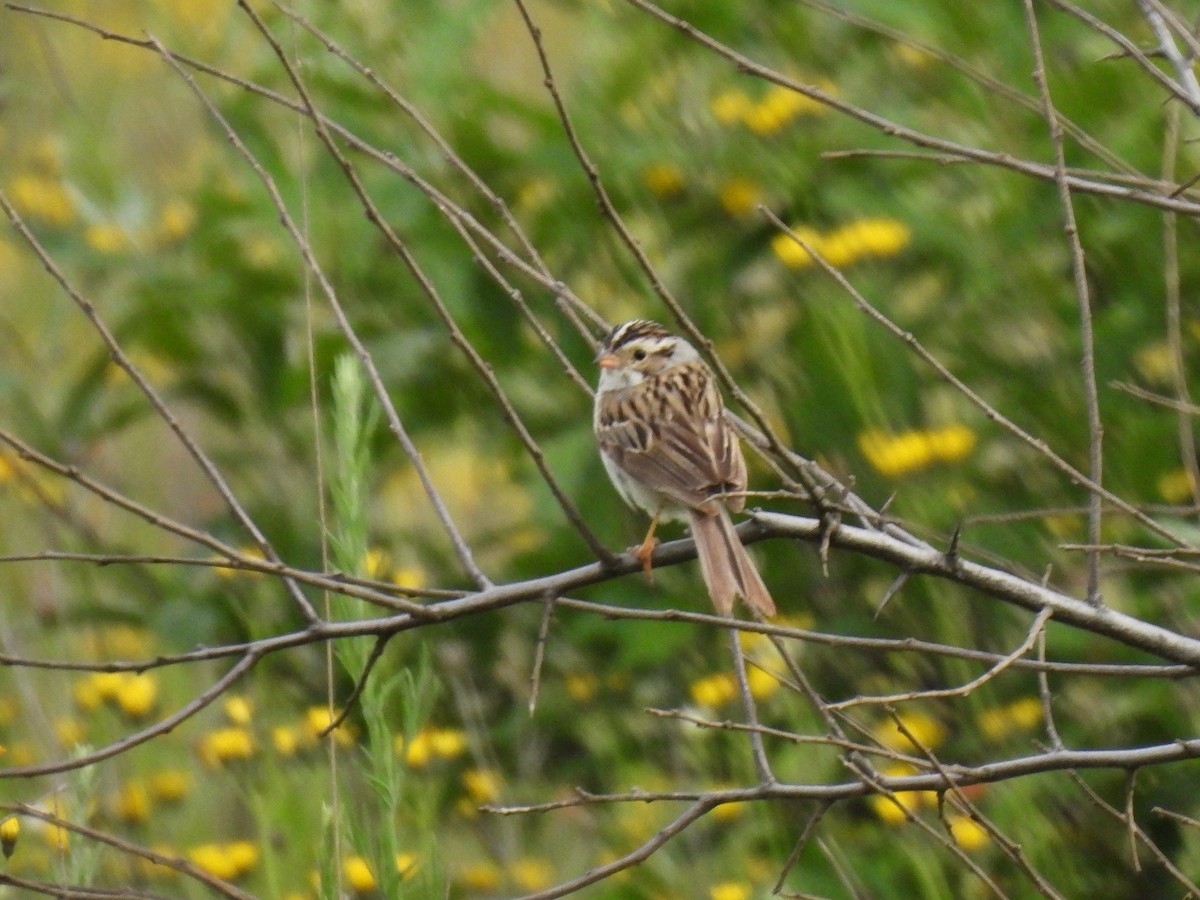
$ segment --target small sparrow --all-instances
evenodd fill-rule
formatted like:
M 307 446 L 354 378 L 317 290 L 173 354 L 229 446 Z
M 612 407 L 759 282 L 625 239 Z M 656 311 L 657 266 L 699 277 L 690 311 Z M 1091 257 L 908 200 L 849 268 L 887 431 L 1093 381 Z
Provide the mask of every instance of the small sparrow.
M 651 515 L 651 525 L 643 543 L 632 550 L 649 576 L 659 521 L 688 521 L 696 545 L 702 574 L 714 606 L 721 615 L 729 615 L 738 596 L 764 617 L 777 612 L 772 597 L 734 530 L 729 512 L 742 510 L 745 498 L 721 496 L 746 490 L 746 468 L 739 441 L 729 423 L 711 371 L 692 345 L 652 321 L 634 320 L 615 327 L 606 338 L 596 360 L 601 370 L 594 412 L 594 428 L 603 463 L 615 487 L 628 504 Z

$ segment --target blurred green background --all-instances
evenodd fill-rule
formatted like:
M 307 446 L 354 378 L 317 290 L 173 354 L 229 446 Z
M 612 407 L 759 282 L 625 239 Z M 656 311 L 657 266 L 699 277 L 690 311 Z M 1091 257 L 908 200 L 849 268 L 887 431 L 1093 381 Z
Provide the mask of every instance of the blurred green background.
M 760 203 L 794 226 L 869 299 L 1006 415 L 1084 471 L 1088 444 L 1077 302 L 1055 186 L 996 168 L 830 151 L 912 149 L 839 113 L 755 79 L 623 2 L 539 2 L 531 5 L 575 128 L 626 225 L 743 387 L 789 442 L 936 544 L 962 524 L 964 551 L 1082 593 L 1083 560 L 1057 546 L 1086 539 L 1085 494 L 936 377 L 761 216 Z M 79 776 L 4 781 L 3 793 L 185 857 L 257 895 L 501 896 L 539 891 L 631 851 L 681 810 L 676 804 L 620 805 L 508 818 L 478 813 L 479 804 L 541 802 L 587 791 L 694 790 L 756 782 L 744 737 L 646 715 L 644 707 L 681 708 L 714 720 L 740 717 L 723 634 L 691 624 L 620 621 L 559 609 L 548 637 L 536 712 L 526 710 L 542 607 L 530 604 L 397 637 L 375 675 L 375 694 L 339 733 L 337 765 L 320 745 L 330 668 L 321 646 L 270 656 L 226 698 L 178 730 Z M 348 347 L 261 183 L 178 76 L 154 53 L 7 8 L 0 15 L 0 188 L 230 482 L 241 502 L 288 563 L 322 567 L 317 444 L 332 454 L 334 362 Z M 237 86 L 197 76 L 299 220 L 484 572 L 497 582 L 518 581 L 591 561 L 494 401 L 306 123 Z M 296 4 L 294 8 L 413 104 L 508 206 L 556 277 L 610 322 L 668 315 L 598 208 L 544 88 L 532 41 L 510 2 Z M 1022 159 L 1053 160 L 1047 131 L 1035 102 L 1030 41 L 1019 5 L 860 1 L 843 7 L 879 28 L 807 3 L 671 4 L 670 11 L 750 58 L 909 128 Z M 0 427 L 155 510 L 247 548 L 250 537 L 13 229 L 0 233 Z M 93 662 L 140 660 L 304 627 L 276 581 L 209 567 L 37 562 L 0 565 L 0 648 L 16 657 Z M 1108 489 L 1190 530 L 1193 488 L 1182 463 L 1176 415 L 1111 387 L 1116 380 L 1171 394 L 1175 369 L 1167 338 L 1162 214 L 1143 205 L 1074 198 L 1091 283 Z M 590 404 L 427 196 L 396 173 L 351 151 L 367 189 L 509 395 L 563 486 L 610 548 L 634 543 L 645 523 L 611 490 L 592 445 Z M 754 548 L 786 623 L 837 634 L 919 638 L 1005 653 L 1023 640 L 1029 617 L 948 584 L 912 580 L 878 618 L 873 611 L 896 573 L 882 564 L 834 552 L 825 576 L 812 547 L 775 541 Z M 0 676 L 0 763 L 31 765 L 104 745 L 179 708 L 227 669 L 207 662 L 121 676 L 7 667 Z M 1127 831 L 1061 773 L 982 788 L 973 799 L 1064 896 L 1164 896 L 1162 864 L 1130 865 Z M 1169 109 L 1159 87 L 1080 22 L 1038 5 L 1052 93 L 1057 106 L 1109 155 L 1066 143 L 1069 166 L 1161 174 Z M 785 882 L 789 889 L 827 896 L 988 896 L 963 862 L 883 800 L 835 806 Z M 635 869 L 590 889 L 589 897 L 738 899 L 767 893 L 813 807 L 775 804 L 722 807 Z M 417 172 L 511 244 L 498 214 L 393 102 L 276 8 L 260 8 L 326 115 Z M 0 453 L 0 552 L 206 555 L 4 452 Z M 407 459 L 380 419 L 370 430 L 362 574 L 416 588 L 470 588 Z M 287 75 L 245 15 L 227 0 L 79 1 L 46 6 L 139 39 L 149 32 L 177 53 L 291 96 Z M 1052 677 L 1058 726 L 1069 747 L 1132 746 L 1194 735 L 1198 696 L 1190 682 Z M 971 763 L 1032 753 L 1044 735 L 1034 676 L 1013 670 L 961 700 L 905 705 L 904 720 L 946 761 Z M 962 684 L 982 668 L 948 658 L 796 644 L 806 676 L 826 699 Z M 172 896 L 207 896 L 194 883 L 49 828 L 23 836 L 6 869 L 23 877 L 148 886 Z M 1158 804 L 1197 818 L 1194 763 L 1139 772 L 1135 812 L 1176 866 L 1195 877 L 1200 865 L 1197 831 L 1149 811 Z M 1180 631 L 1195 632 L 1195 582 L 1175 573 L 1108 566 L 1102 586 L 1106 603 Z M 585 598 L 631 607 L 705 609 L 697 567 L 687 565 L 580 591 Z M 810 705 L 768 673 L 753 679 L 764 724 L 799 734 L 825 733 Z M 499 266 L 589 381 L 591 350 L 541 285 Z M 1034 890 L 980 826 L 962 818 L 949 839 L 1014 897 Z M 779 778 L 812 783 L 849 778 L 834 748 L 770 742 Z M 1192 223 L 1181 222 L 1182 347 L 1191 373 L 1200 329 L 1190 298 L 1200 277 Z M 1144 661 L 1105 640 L 1051 626 L 1049 655 L 1079 661 Z M 1098 1 L 1089 8 L 1137 41 L 1152 40 L 1131 4 Z M 853 712 L 854 735 L 910 750 L 881 711 Z M 1180 181 L 1197 167 L 1196 123 L 1184 116 L 1175 150 Z M 1110 804 L 1125 804 L 1122 774 L 1082 775 Z M 1105 519 L 1107 541 L 1150 540 L 1116 514 Z M 940 830 L 935 799 L 913 794 L 909 809 Z M 750 656 L 781 675 L 767 644 L 753 643 Z M 769 469 L 752 464 L 752 487 L 777 488 Z M 344 672 L 333 677 L 338 701 L 353 683 Z

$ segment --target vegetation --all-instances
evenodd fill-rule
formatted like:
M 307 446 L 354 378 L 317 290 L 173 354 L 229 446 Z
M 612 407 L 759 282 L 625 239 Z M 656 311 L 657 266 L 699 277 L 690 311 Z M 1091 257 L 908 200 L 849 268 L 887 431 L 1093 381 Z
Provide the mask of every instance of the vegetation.
M 53 0 L 0 10 L 0 200 L 10 225 L 0 235 L 0 746 L 0 891 L 88 897 L 489 897 L 746 898 L 758 896 L 1121 897 L 1200 894 L 1196 574 L 1200 480 L 1189 391 L 1200 364 L 1197 151 L 1200 38 L 1160 2 L 892 3 L 429 2 L 273 4 L 202 0 L 133 4 Z M 778 621 L 732 626 L 712 615 L 686 535 L 666 529 L 652 584 L 620 553 L 646 526 L 608 484 L 591 438 L 592 357 L 602 328 L 637 316 L 707 339 L 746 437 L 756 512 L 744 532 L 781 609 Z

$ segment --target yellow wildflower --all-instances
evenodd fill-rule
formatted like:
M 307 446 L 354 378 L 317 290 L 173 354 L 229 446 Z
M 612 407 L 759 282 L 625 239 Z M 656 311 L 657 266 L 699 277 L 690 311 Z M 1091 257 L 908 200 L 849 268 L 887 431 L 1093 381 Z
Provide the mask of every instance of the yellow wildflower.
M 429 737 L 433 751 L 437 755 L 446 759 L 452 759 L 461 756 L 467 748 L 466 735 L 462 730 L 445 728 L 443 729 L 434 729 L 429 733 Z
M 149 818 L 152 808 L 152 800 L 146 784 L 139 779 L 129 779 L 118 792 L 113 802 L 113 812 L 119 820 L 128 825 L 139 825 L 145 823 Z
M 1134 354 L 1133 358 L 1134 364 L 1140 374 L 1146 381 L 1163 385 L 1170 384 L 1174 376 L 1175 370 L 1175 358 L 1167 341 L 1159 341 L 1142 346 Z
M 777 678 L 768 672 L 755 666 L 750 666 L 747 671 L 747 679 L 751 695 L 758 700 L 763 700 L 769 697 L 779 689 L 780 683 Z
M 952 814 L 947 817 L 947 823 L 951 829 L 951 833 L 958 846 L 964 850 L 971 851 L 980 849 L 988 844 L 990 837 L 986 829 L 978 822 L 967 816 L 959 814 Z
M 896 255 L 911 242 L 911 231 L 907 225 L 897 220 L 888 218 L 868 218 L 854 221 L 834 230 L 825 239 L 823 253 L 834 266 L 844 266 L 868 256 L 887 257 Z
M 745 801 L 736 801 L 734 802 L 724 803 L 714 808 L 711 814 L 716 821 L 723 822 L 728 822 L 741 818 L 745 812 L 749 804 Z
M 929 715 L 918 712 L 912 713 L 901 713 L 897 716 L 904 728 L 920 746 L 926 749 L 935 749 L 944 739 L 947 731 L 944 725 Z M 892 719 L 887 719 L 879 724 L 873 731 L 874 736 L 884 747 L 903 752 L 912 752 L 917 749 L 907 735 L 900 730 Z
M 235 873 L 235 878 L 246 874 L 256 867 L 260 858 L 260 852 L 258 847 L 254 842 L 244 840 L 231 842 L 225 846 L 226 856 Z
M 133 719 L 144 718 L 153 711 L 157 703 L 158 683 L 156 676 L 149 673 L 129 674 L 122 682 L 116 696 L 116 702 L 122 713 Z
M 490 892 L 496 890 L 500 885 L 500 874 L 496 866 L 489 862 L 477 862 L 467 865 L 459 874 L 457 880 L 466 888 L 474 892 Z
M 24 215 L 52 226 L 63 227 L 73 223 L 75 216 L 75 205 L 68 191 L 61 181 L 55 178 L 35 173 L 25 173 L 15 177 L 9 185 L 8 192 L 16 209 Z
M 243 726 L 250 724 L 252 716 L 252 705 L 249 699 L 239 693 L 226 698 L 224 702 L 224 712 L 227 719 L 234 725 Z
M 53 850 L 59 853 L 64 853 L 68 850 L 69 844 L 69 831 L 64 827 L 50 823 L 42 832 L 43 838 L 47 845 Z
M 726 673 L 719 673 L 699 679 L 691 684 L 690 693 L 694 702 L 701 706 L 711 709 L 719 707 L 730 701 L 737 696 L 737 685 L 733 675 Z
M 585 703 L 591 701 L 595 696 L 599 687 L 599 681 L 595 675 L 589 672 L 568 675 L 565 680 L 565 686 L 568 696 L 577 703 Z
M 54 724 L 54 729 L 57 740 L 64 747 L 70 748 L 82 743 L 86 735 L 86 730 L 79 720 L 69 716 L 64 716 L 57 719 Z
M 204 763 L 214 769 L 232 762 L 248 760 L 254 756 L 256 749 L 254 738 L 248 730 L 238 727 L 228 727 L 211 731 L 201 739 L 198 745 L 198 754 Z
M 977 440 L 975 433 L 963 425 L 951 425 L 940 429 L 889 434 L 876 430 L 870 430 L 860 434 L 858 441 L 860 448 L 870 464 L 881 474 L 887 477 L 897 477 L 917 471 L 939 462 L 948 463 L 958 462 L 970 454 Z
M 195 225 L 196 217 L 195 208 L 187 201 L 180 199 L 174 199 L 165 205 L 159 215 L 155 231 L 157 237 L 161 242 L 169 244 L 177 242 L 189 234 Z
M 388 554 L 380 548 L 372 548 L 367 551 L 362 562 L 362 573 L 368 578 L 378 580 L 386 578 L 391 567 Z
M 128 673 L 120 672 L 96 672 L 89 677 L 93 688 L 102 701 L 116 701 L 128 677 Z
M 167 803 L 179 802 L 187 796 L 191 786 L 191 777 L 186 771 L 174 769 L 163 769 L 150 774 L 148 784 L 151 797 L 157 801 Z
M 129 236 L 122 226 L 114 222 L 97 222 L 87 226 L 84 232 L 84 239 L 86 244 L 96 251 L 107 254 L 117 253 L 127 248 L 130 243 Z
M 395 863 L 397 872 L 402 878 L 406 879 L 410 878 L 415 874 L 419 867 L 417 858 L 415 854 L 407 852 L 400 852 L 396 854 Z
M 188 851 L 187 855 L 191 862 L 199 868 L 219 878 L 227 880 L 234 878 L 236 871 L 223 846 L 214 843 L 210 843 L 194 847 Z
M 645 167 L 642 172 L 643 181 L 654 195 L 665 198 L 673 196 L 682 192 L 686 184 L 685 174 L 682 168 L 676 165 L 667 163 L 657 163 Z
M 751 179 L 743 177 L 735 177 L 728 180 L 721 185 L 718 196 L 722 208 L 731 216 L 742 216 L 752 211 L 762 198 L 762 190 L 760 185 Z
M 463 785 L 470 799 L 477 804 L 493 803 L 500 796 L 501 780 L 498 774 L 494 770 L 473 768 L 466 771 L 461 776 Z
M 806 268 L 812 266 L 815 261 L 812 255 L 788 233 L 782 232 L 771 238 L 771 247 L 776 256 L 789 268 Z M 821 235 L 813 228 L 801 225 L 794 225 L 790 230 L 805 243 L 821 255 L 825 255 Z
M 331 710 L 325 706 L 312 706 L 306 712 L 304 726 L 309 736 L 315 739 L 327 729 L 342 712 L 337 710 Z M 339 746 L 348 747 L 353 745 L 356 737 L 354 728 L 346 721 L 342 721 L 330 734 Z
M 355 893 L 366 894 L 376 890 L 378 883 L 367 861 L 361 856 L 354 855 L 344 858 L 342 865 L 342 873 L 348 884 Z
M 751 97 L 739 89 L 734 88 L 725 90 L 716 95 L 710 102 L 710 110 L 717 121 L 724 125 L 731 125 L 742 120 L 745 116 L 755 105 Z
M 997 739 L 1007 736 L 1015 730 L 1025 731 L 1037 726 L 1042 722 L 1043 708 L 1040 698 L 1031 696 L 1022 698 L 1004 706 L 987 710 L 980 715 L 979 722 L 981 729 L 988 738 Z
M 418 590 L 426 586 L 428 582 L 428 573 L 420 566 L 400 566 L 391 572 L 391 581 L 399 586 Z
M 1192 499 L 1194 486 L 1191 474 L 1187 469 L 1180 468 L 1160 476 L 1157 482 L 1157 488 L 1161 497 L 1168 503 L 1182 503 Z
M 0 848 L 6 858 L 11 857 L 13 853 L 20 834 L 20 820 L 13 815 L 0 822 Z
M 517 886 L 526 891 L 536 891 L 544 889 L 552 883 L 554 875 L 554 870 L 550 863 L 544 859 L 531 857 L 523 857 L 513 863 L 510 872 L 512 879 Z
M 711 886 L 709 892 L 710 900 L 748 900 L 751 896 L 751 886 L 741 882 L 723 882 Z
M 277 726 L 272 728 L 271 735 L 272 744 L 275 750 L 280 756 L 289 757 L 295 756 L 300 748 L 300 733 L 292 726 Z

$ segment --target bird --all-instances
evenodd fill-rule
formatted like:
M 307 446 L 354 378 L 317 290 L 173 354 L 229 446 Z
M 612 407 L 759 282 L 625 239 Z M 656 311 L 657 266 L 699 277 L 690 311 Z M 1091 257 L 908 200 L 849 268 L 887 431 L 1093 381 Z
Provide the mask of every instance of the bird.
M 727 417 L 712 371 L 692 344 L 656 322 L 637 318 L 614 327 L 605 338 L 595 360 L 600 372 L 594 407 L 594 431 L 603 464 L 612 483 L 626 503 L 652 517 L 644 542 L 631 550 L 649 576 L 659 522 L 680 521 L 688 523 L 696 545 L 702 576 L 716 611 L 729 617 L 737 597 L 766 618 L 777 612 L 772 596 L 734 529 L 730 513 L 742 511 L 748 474 L 739 440 Z

